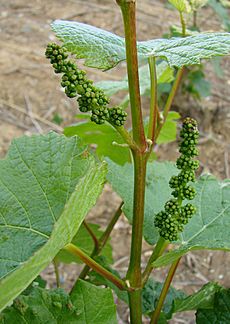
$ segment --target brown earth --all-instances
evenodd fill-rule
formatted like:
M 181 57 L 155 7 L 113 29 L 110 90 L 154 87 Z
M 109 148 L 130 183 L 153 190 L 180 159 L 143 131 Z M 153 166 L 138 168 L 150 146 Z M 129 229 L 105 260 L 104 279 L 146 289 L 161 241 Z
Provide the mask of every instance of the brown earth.
M 1 35 L 0 44 L 1 48 L 0 57 L 0 65 L 1 69 L 0 78 L 0 157 L 4 156 L 11 140 L 23 134 L 44 133 L 51 129 L 61 132 L 63 127 L 73 122 L 77 110 L 73 102 L 67 99 L 59 86 L 59 82 L 53 74 L 49 64 L 44 57 L 44 50 L 47 42 L 54 40 L 54 36 L 50 30 L 49 23 L 55 19 L 69 19 L 91 24 L 122 35 L 123 31 L 120 13 L 115 1 L 103 0 L 82 1 L 78 0 L 54 1 L 35 0 L 30 2 L 23 0 L 1 0 L 0 27 Z M 207 63 L 206 70 L 208 78 L 213 83 L 211 96 L 199 102 L 181 93 L 173 105 L 184 116 L 188 114 L 198 119 L 202 134 L 200 144 L 200 157 L 202 169 L 212 173 L 222 179 L 229 177 L 230 125 L 229 127 L 230 113 L 229 107 L 230 97 L 228 90 L 230 82 L 230 61 L 227 57 L 220 62 L 225 74 L 223 78 L 216 77 L 211 63 Z M 230 284 L 230 254 L 225 252 L 205 251 L 190 253 L 183 258 L 174 280 L 174 284 L 177 288 L 184 289 L 187 293 L 191 293 L 198 289 L 209 280 L 216 280 L 228 288 Z M 168 32 L 169 26 L 178 22 L 178 15 L 166 5 L 167 1 L 157 0 L 144 0 L 138 2 L 137 22 L 139 39 L 143 40 L 160 36 L 164 33 Z M 124 275 L 127 270 L 131 228 L 123 216 L 115 227 L 112 237 L 112 242 L 114 249 L 115 268 Z M 99 222 L 103 228 L 116 209 L 120 200 L 107 185 L 97 205 L 87 218 Z M 204 31 L 217 31 L 222 30 L 220 23 L 210 8 L 203 8 L 198 15 L 198 23 Z M 121 69 L 116 68 L 110 72 L 93 71 L 92 78 L 96 80 L 106 80 L 119 79 L 124 73 L 124 64 Z M 75 274 L 79 272 L 75 265 L 67 266 L 61 265 L 60 270 L 64 288 L 69 288 Z M 164 146 L 158 148 L 159 159 L 176 160 L 176 145 Z M 194 315 L 186 313 L 176 317 L 171 323 L 194 323 Z M 51 266 L 44 271 L 44 276 L 48 281 L 50 287 L 55 285 L 53 268 Z M 120 323 L 128 323 L 128 313 L 125 305 L 119 305 L 119 311 Z M 144 243 L 143 262 L 143 268 L 151 251 L 151 247 Z M 56 125 L 51 121 L 57 112 L 64 120 L 60 127 Z M 155 272 L 155 278 L 162 281 L 167 271 L 160 269 Z M 147 108 L 148 100 L 144 100 L 144 104 Z M 119 103 L 119 96 L 113 101 Z

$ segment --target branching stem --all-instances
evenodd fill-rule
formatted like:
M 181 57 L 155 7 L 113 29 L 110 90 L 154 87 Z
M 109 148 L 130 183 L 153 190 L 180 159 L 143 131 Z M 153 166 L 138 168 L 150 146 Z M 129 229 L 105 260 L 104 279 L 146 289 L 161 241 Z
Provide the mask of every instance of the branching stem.
M 98 249 L 99 243 L 97 238 L 94 233 L 89 226 L 86 221 L 83 221 L 83 224 L 86 229 L 87 230 L 89 234 L 92 238 L 93 239 L 95 248 Z
M 104 277 L 109 280 L 116 285 L 119 289 L 124 290 L 130 290 L 130 288 L 127 288 L 127 287 L 124 281 L 119 278 L 106 269 L 95 261 L 80 249 L 76 246 L 70 243 L 64 247 L 65 250 L 74 255 L 78 257 L 86 264 L 91 268 Z M 73 289 L 71 292 L 72 295 L 73 291 Z
M 151 319 L 150 324 L 157 324 L 161 311 L 162 308 L 166 297 L 171 284 L 173 278 L 180 261 L 181 258 L 180 258 L 174 262 L 171 266 L 169 270 L 168 274 L 163 286 L 158 302 L 155 310 Z

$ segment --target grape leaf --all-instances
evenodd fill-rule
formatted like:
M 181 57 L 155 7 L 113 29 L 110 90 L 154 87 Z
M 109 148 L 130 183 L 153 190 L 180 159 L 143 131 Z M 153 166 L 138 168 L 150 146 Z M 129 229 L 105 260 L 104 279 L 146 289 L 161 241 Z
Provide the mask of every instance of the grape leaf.
M 157 259 L 154 263 L 156 267 L 165 265 L 171 263 L 187 252 L 193 250 L 207 249 L 222 250 L 230 250 L 230 238 L 228 229 L 230 225 L 230 180 L 226 180 L 222 182 L 209 175 L 203 175 L 194 186 L 196 188 L 197 194 L 193 202 L 197 209 L 197 212 L 185 227 L 178 244 L 180 244 L 178 248 L 167 253 Z
M 99 28 L 80 23 L 68 21 L 56 20 L 51 25 L 53 30 L 58 38 L 63 41 L 64 45 L 71 53 L 76 54 L 78 58 L 85 59 L 85 65 L 91 67 L 106 70 L 112 68 L 120 62 L 126 60 L 125 45 L 124 38 Z M 230 50 L 230 33 L 203 33 L 196 35 L 182 38 L 162 39 L 156 39 L 137 43 L 138 55 L 140 59 L 146 59 L 150 56 L 159 57 L 166 59 L 171 67 L 180 67 L 189 65 L 200 64 L 200 59 L 208 59 L 217 56 L 221 56 L 229 54 Z
M 82 280 L 78 280 L 75 292 L 71 296 L 72 301 L 74 306 L 78 309 L 78 323 L 91 324 L 117 324 L 116 313 L 116 307 L 114 303 L 112 292 L 110 288 L 103 288 L 95 286 L 87 282 Z
M 198 308 L 207 309 L 213 308 L 215 294 L 222 288 L 216 283 L 214 282 L 210 282 L 206 284 L 200 289 L 200 290 L 193 294 L 185 298 L 181 299 L 181 298 L 177 299 L 177 297 L 174 301 L 173 313 L 187 311 L 193 310 L 197 310 Z
M 94 246 L 94 242 L 91 236 L 83 224 L 82 224 L 79 229 L 72 241 L 72 244 L 76 245 L 79 248 L 87 254 L 89 255 L 93 252 Z M 55 258 L 57 260 L 61 262 L 68 263 L 74 262 L 78 263 L 82 263 L 82 261 L 78 258 L 69 253 L 65 250 L 61 250 Z M 110 244 L 110 238 L 104 247 L 101 253 L 102 256 L 105 256 L 109 263 L 113 263 L 112 250 L 112 248 Z M 100 226 L 96 224 L 87 223 L 87 224 L 96 237 L 99 239 L 103 232 L 104 231 L 99 230 Z
M 230 289 L 222 289 L 222 290 L 215 294 L 214 301 L 214 305 L 213 309 L 198 309 L 197 313 L 196 314 L 196 323 L 199 324 L 215 324 L 213 323 L 220 324 L 225 324 L 230 323 Z
M 80 122 L 74 125 L 65 128 L 63 133 L 67 136 L 72 136 L 77 135 L 81 137 L 85 144 L 96 144 L 96 151 L 97 155 L 101 158 L 105 157 L 109 157 L 111 159 L 115 162 L 122 165 L 127 162 L 131 161 L 130 152 L 128 148 L 120 147 L 116 145 L 113 145 L 113 142 L 119 143 L 121 144 L 125 142 L 115 129 L 108 123 L 101 125 L 96 124 L 90 121 L 86 121 L 84 122 Z
M 180 117 L 179 113 L 178 113 L 174 111 L 170 111 L 167 116 L 167 118 L 163 126 L 157 139 L 157 144 L 159 144 L 168 143 L 176 140 L 177 128 L 177 122 L 176 122 Z
M 174 164 L 169 162 L 162 163 L 156 162 L 148 163 L 146 183 L 145 217 L 144 222 L 144 237 L 149 244 L 154 244 L 157 240 L 159 236 L 157 230 L 154 226 L 154 214 L 160 211 L 164 205 L 165 202 L 170 198 L 171 190 L 169 187 L 168 182 L 171 176 L 178 173 L 178 171 Z M 130 222 L 132 222 L 133 206 L 133 167 L 130 163 L 123 166 L 116 165 L 113 161 L 107 159 L 108 165 L 108 171 L 107 178 L 113 189 L 113 190 L 117 192 L 124 202 L 123 211 Z
M 77 319 L 78 310 L 72 303 L 69 295 L 65 293 L 63 289 L 48 290 L 37 287 L 31 290 L 29 294 L 22 294 L 14 300 L 13 305 L 5 309 L 0 315 L 0 324 L 7 324 L 13 323 L 22 324 L 29 323 L 38 324 L 44 323 L 57 324 L 70 323 L 72 324 L 81 322 Z
M 51 132 L 47 135 L 27 137 L 25 136 L 13 141 L 11 145 L 6 159 L 0 161 L 0 195 L 1 199 L 0 214 L 0 309 L 2 309 L 30 284 L 33 280 L 52 260 L 59 251 L 63 247 L 73 239 L 87 212 L 91 209 L 102 189 L 106 171 L 105 164 L 96 164 L 93 158 L 81 144 L 78 138 L 67 138 Z

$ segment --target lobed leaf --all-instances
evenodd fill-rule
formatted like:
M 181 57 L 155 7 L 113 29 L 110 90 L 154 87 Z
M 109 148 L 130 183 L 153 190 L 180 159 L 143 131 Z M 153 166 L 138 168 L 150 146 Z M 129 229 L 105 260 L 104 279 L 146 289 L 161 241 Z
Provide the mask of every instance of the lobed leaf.
M 63 41 L 64 45 L 71 53 L 76 54 L 78 58 L 85 59 L 85 65 L 91 67 L 106 70 L 111 69 L 120 62 L 126 60 L 125 45 L 124 38 L 99 28 L 80 23 L 68 21 L 56 20 L 51 25 L 53 30 L 58 38 Z M 189 65 L 200 64 L 200 59 L 209 59 L 218 56 L 228 55 L 230 52 L 230 33 L 202 33 L 197 35 L 182 38 L 162 39 L 156 39 L 137 43 L 138 55 L 140 59 L 146 59 L 150 56 L 159 57 L 166 59 L 171 67 L 180 67 Z
M 67 243 L 71 242 L 87 213 L 91 209 L 102 189 L 106 171 L 105 164 L 98 165 L 77 138 L 70 139 L 52 132 L 43 136 L 22 137 L 12 142 L 6 159 L 0 161 L 0 195 L 1 199 L 0 216 L 0 309 L 2 309 L 30 284 L 33 280 L 52 260 L 55 256 Z

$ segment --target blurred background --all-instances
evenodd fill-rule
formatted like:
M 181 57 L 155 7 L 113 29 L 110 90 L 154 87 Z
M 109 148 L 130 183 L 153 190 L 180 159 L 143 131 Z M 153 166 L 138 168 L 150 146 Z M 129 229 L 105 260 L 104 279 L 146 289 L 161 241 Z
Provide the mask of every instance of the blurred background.
M 73 20 L 97 26 L 123 36 L 123 27 L 119 9 L 114 0 L 65 0 L 35 0 L 29 2 L 25 0 L 0 0 L 1 11 L 0 16 L 0 70 L 0 157 L 3 158 L 12 139 L 23 134 L 45 133 L 51 129 L 60 132 L 66 126 L 76 122 L 75 115 L 79 112 L 75 102 L 66 97 L 60 85 L 59 78 L 54 74 L 51 66 L 44 56 L 45 48 L 47 43 L 56 39 L 50 28 L 50 23 L 56 19 Z M 186 71 L 187 78 L 181 87 L 172 109 L 179 112 L 182 117 L 189 115 L 196 118 L 200 124 L 201 137 L 199 147 L 202 172 L 210 172 L 222 179 L 230 177 L 230 57 L 204 62 L 203 67 L 195 67 Z M 210 280 L 218 281 L 226 287 L 230 287 L 230 253 L 207 251 L 190 253 L 183 258 L 174 280 L 174 286 L 189 293 L 196 291 L 205 283 Z M 179 15 L 166 0 L 139 0 L 137 7 L 137 17 L 138 39 L 143 40 L 164 37 L 172 32 L 172 26 L 179 24 Z M 221 2 L 211 0 L 198 11 L 195 17 L 191 16 L 186 17 L 190 25 L 194 25 L 202 31 L 230 31 L 229 11 L 230 5 L 229 1 Z M 123 275 L 127 270 L 130 236 L 130 226 L 123 216 L 114 229 L 112 240 L 114 251 L 115 268 Z M 90 220 L 96 220 L 104 228 L 118 205 L 120 200 L 107 185 L 97 205 L 87 218 Z M 109 80 L 121 80 L 125 75 L 125 64 L 121 64 L 113 70 L 106 72 L 86 68 L 92 79 L 96 81 Z M 159 160 L 175 160 L 177 156 L 177 143 L 163 144 L 156 150 Z M 64 266 L 60 265 L 63 287 L 70 288 L 71 281 L 79 270 L 75 265 Z M 53 267 L 51 265 L 43 274 L 51 288 L 55 286 Z M 174 319 L 170 323 L 194 323 L 194 314 L 186 314 L 186 318 L 182 315 Z M 125 305 L 119 304 L 120 323 L 128 323 L 128 313 Z M 151 247 L 144 243 L 143 268 L 151 251 Z M 120 92 L 112 99 L 114 104 L 118 104 L 124 97 L 124 93 Z M 156 279 L 162 280 L 165 274 L 163 270 L 156 270 Z M 147 112 L 149 100 L 146 96 L 143 100 L 143 109 Z

